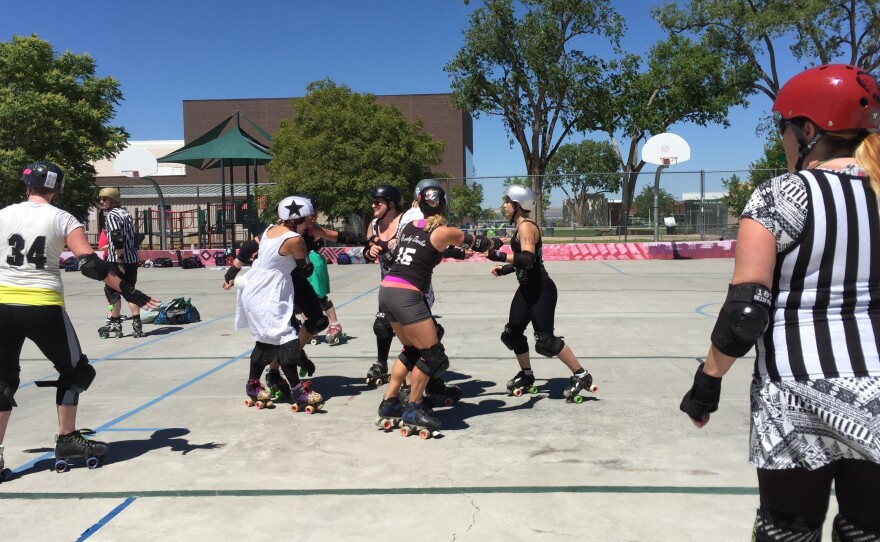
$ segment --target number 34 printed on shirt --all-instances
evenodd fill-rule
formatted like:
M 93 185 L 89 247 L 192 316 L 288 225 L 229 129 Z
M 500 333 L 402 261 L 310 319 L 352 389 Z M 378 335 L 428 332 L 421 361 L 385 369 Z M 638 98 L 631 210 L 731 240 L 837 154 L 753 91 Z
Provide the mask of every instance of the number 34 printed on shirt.
M 25 239 L 19 234 L 13 234 L 8 239 L 8 243 L 11 248 L 11 253 L 6 259 L 6 263 L 12 267 L 19 267 L 23 266 L 26 257 L 28 263 L 33 264 L 36 269 L 44 269 L 47 260 L 45 249 L 46 236 L 41 236 L 37 237 L 25 254 Z

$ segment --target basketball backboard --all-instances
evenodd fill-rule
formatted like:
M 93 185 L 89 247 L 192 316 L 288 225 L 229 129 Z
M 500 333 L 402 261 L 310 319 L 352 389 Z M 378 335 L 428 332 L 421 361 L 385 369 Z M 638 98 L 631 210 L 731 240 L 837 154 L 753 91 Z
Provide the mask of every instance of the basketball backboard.
M 648 140 L 642 147 L 642 159 L 646 162 L 661 165 L 671 165 L 687 161 L 690 157 L 690 148 L 686 141 L 678 135 L 668 132 L 655 135 Z
M 156 158 L 148 150 L 138 147 L 130 146 L 117 155 L 113 162 L 113 168 L 114 172 L 124 176 L 133 177 L 145 177 L 155 174 L 158 170 L 158 164 Z

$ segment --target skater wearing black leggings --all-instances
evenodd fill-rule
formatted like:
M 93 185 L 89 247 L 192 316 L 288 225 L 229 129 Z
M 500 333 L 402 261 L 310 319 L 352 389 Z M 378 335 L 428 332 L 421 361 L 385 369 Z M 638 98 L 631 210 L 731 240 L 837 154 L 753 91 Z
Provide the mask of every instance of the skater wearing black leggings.
M 709 351 L 680 407 L 698 428 L 704 426 L 719 406 L 722 378 L 737 359 L 757 348 L 750 394 L 750 462 L 756 467 L 760 499 L 752 541 L 819 541 L 834 483 L 839 512 L 833 520 L 833 541 L 880 541 L 880 309 L 880 281 L 878 275 L 880 168 L 880 89 L 872 76 L 862 69 L 846 65 L 823 65 L 797 74 L 778 91 L 774 106 L 789 172 L 764 182 L 753 192 L 741 216 L 732 279 L 712 333 Z
M 493 261 L 504 263 L 491 269 L 491 274 L 498 276 L 515 273 L 520 284 L 511 303 L 509 319 L 500 338 L 503 344 L 515 353 L 521 370 L 507 384 L 508 390 L 517 395 L 534 384 L 535 379 L 531 366 L 528 342 L 524 332 L 530 322 L 534 332 L 536 352 L 548 357 L 558 357 L 573 373 L 564 394 L 568 400 L 581 401 L 577 397 L 581 389 L 595 391 L 590 373 L 582 367 L 569 346 L 565 344 L 562 338 L 554 335 L 554 320 L 558 294 L 556 286 L 544 267 L 541 255 L 542 246 L 540 229 L 529 216 L 535 205 L 536 197 L 532 189 L 512 184 L 504 192 L 503 212 L 516 228 L 510 243 L 513 253 L 505 253 L 493 248 L 486 256 Z

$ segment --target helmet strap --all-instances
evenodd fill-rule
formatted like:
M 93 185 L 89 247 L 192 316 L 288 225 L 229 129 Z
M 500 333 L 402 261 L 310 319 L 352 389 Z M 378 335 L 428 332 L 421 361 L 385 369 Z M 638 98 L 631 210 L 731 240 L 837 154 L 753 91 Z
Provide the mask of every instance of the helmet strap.
M 813 149 L 818 142 L 824 135 L 821 131 L 818 131 L 811 141 L 807 143 L 804 137 L 801 126 L 792 123 L 791 129 L 793 129 L 799 146 L 798 159 L 795 166 L 795 171 L 801 171 L 803 168 L 803 164 L 806 157 Z

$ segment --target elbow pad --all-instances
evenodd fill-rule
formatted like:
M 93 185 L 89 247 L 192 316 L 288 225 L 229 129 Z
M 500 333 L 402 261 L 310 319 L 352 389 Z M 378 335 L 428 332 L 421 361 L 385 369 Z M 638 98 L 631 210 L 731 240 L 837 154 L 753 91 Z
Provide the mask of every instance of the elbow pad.
M 494 248 L 493 242 L 486 236 L 482 235 L 478 235 L 471 246 L 475 252 L 486 252 L 489 250 Z
M 772 294 L 770 290 L 758 284 L 729 285 L 728 295 L 721 309 L 711 336 L 711 342 L 721 353 L 733 357 L 742 357 L 751 350 L 758 338 L 763 335 L 770 323 L 770 311 L 772 304 Z
M 302 276 L 306 278 L 310 276 L 314 270 L 314 266 L 311 261 L 307 257 L 302 259 L 295 259 L 297 269 Z
M 258 251 L 259 245 L 255 240 L 251 239 L 244 242 L 240 245 L 237 258 L 242 262 L 246 264 L 250 262 L 253 257 Z
M 123 247 L 124 243 L 124 235 L 122 229 L 110 230 L 109 237 L 115 249 L 119 249 Z
M 81 274 L 88 278 L 99 281 L 103 281 L 109 273 L 113 272 L 113 266 L 109 263 L 99 258 L 96 254 L 92 253 L 79 258 L 79 266 Z
M 475 241 L 475 238 L 472 234 L 468 233 L 464 233 L 464 239 L 461 246 L 466 249 L 469 248 L 473 246 Z
M 504 244 L 502 240 L 497 237 L 493 237 L 490 239 L 492 243 L 492 249 L 496 250 L 500 249 L 503 245 Z
M 442 256 L 445 258 L 454 258 L 460 260 L 466 259 L 465 249 L 460 247 L 450 246 L 442 252 Z
M 519 253 L 515 254 L 513 260 L 513 266 L 518 270 L 528 270 L 532 268 L 536 260 L 536 255 L 531 252 L 524 251 Z
M 488 251 L 487 257 L 489 260 L 503 263 L 507 263 L 507 253 L 499 251 L 494 249 Z

